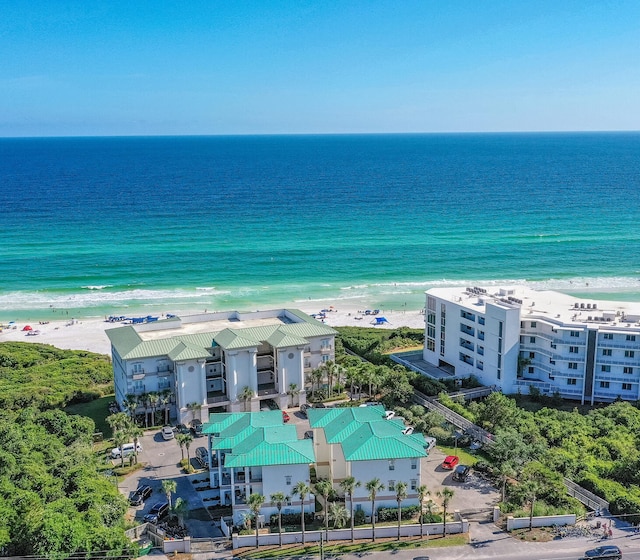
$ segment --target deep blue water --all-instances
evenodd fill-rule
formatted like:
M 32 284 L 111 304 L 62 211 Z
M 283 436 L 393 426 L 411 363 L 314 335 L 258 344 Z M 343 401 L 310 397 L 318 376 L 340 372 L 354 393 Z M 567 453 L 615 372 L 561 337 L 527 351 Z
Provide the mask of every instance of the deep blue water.
M 75 316 L 102 315 L 126 309 L 254 309 L 291 300 L 361 298 L 369 305 L 422 307 L 424 290 L 433 285 L 512 280 L 528 281 L 536 286 L 639 297 L 640 287 L 640 133 L 562 134 L 483 134 L 13 139 L 0 139 L 0 319 L 36 318 L 53 306 L 72 310 Z

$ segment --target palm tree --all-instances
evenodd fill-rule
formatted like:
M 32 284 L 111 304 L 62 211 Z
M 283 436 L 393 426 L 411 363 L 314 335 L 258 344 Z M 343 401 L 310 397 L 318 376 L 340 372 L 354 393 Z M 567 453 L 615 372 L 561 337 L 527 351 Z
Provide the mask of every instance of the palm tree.
M 323 496 L 324 500 L 325 533 L 328 534 L 328 525 L 329 517 L 328 513 L 329 509 L 329 501 L 328 503 L 329 496 L 333 491 L 333 487 L 331 481 L 326 479 L 322 479 L 315 483 L 315 490 Z
M 369 498 L 371 501 L 371 509 L 372 531 L 372 541 L 375 542 L 375 520 L 376 516 L 375 507 L 375 500 L 378 492 L 384 489 L 384 485 L 379 478 L 374 478 L 366 483 L 365 487 L 369 493 Z
M 316 389 L 319 389 L 323 379 L 323 371 L 320 367 L 312 371 L 310 375 L 312 380 L 312 398 L 315 398 Z
M 254 493 L 249 496 L 248 503 L 250 509 L 253 515 L 255 521 L 256 539 L 256 548 L 259 548 L 259 530 L 258 519 L 261 507 L 265 502 L 265 498 L 262 494 Z
M 296 383 L 291 383 L 288 388 L 287 393 L 287 395 L 291 397 L 291 407 L 293 407 L 295 398 L 299 393 L 300 392 Z
M 294 487 L 291 494 L 300 496 L 301 502 L 301 519 L 302 541 L 303 546 L 305 543 L 305 511 L 304 504 L 306 496 L 311 493 L 311 488 L 303 481 L 299 481 Z
M 184 445 L 186 449 L 187 453 L 187 465 L 190 465 L 190 459 L 189 450 L 190 446 L 193 441 L 193 436 L 190 434 L 183 434 L 184 436 Z
M 122 451 L 122 446 L 127 443 L 128 437 L 124 432 L 120 430 L 115 432 L 114 437 L 115 446 L 119 448 L 120 450 L 121 467 L 124 467 L 124 454 Z
M 340 487 L 345 494 L 349 496 L 350 508 L 350 515 L 351 537 L 351 541 L 354 542 L 354 524 L 353 501 L 353 495 L 356 487 L 361 486 L 361 483 L 352 476 L 344 478 L 340 483 Z
M 151 424 L 155 426 L 157 421 L 156 418 L 156 413 L 158 405 L 160 401 L 160 396 L 158 392 L 153 391 L 148 394 L 148 398 L 149 404 L 151 408 Z
M 424 504 L 426 497 L 430 495 L 430 493 L 426 485 L 419 485 L 417 489 L 420 511 L 420 523 L 421 529 L 420 534 L 422 540 L 423 537 L 423 524 L 424 508 Z
M 198 416 L 200 416 L 201 411 L 201 407 L 199 403 L 197 402 L 187 403 L 187 409 L 191 412 L 192 420 L 196 418 L 196 411 L 198 411 Z
M 130 416 L 133 423 L 136 419 L 136 410 L 139 405 L 139 401 L 138 397 L 134 394 L 127 394 L 123 403 L 125 409 Z
M 107 416 L 106 420 L 109 425 L 111 429 L 113 434 L 119 431 L 123 431 L 126 429 L 130 422 L 129 418 L 127 414 L 123 412 L 120 412 Z
M 144 434 L 142 429 L 136 425 L 130 424 L 127 430 L 127 435 L 133 440 L 134 446 L 134 454 L 135 462 L 137 465 L 138 459 L 138 446 L 139 440 Z
M 282 508 L 284 504 L 288 499 L 283 492 L 276 492 L 270 495 L 270 501 L 275 504 L 278 511 L 278 518 L 279 540 L 279 547 L 282 547 L 282 526 L 281 522 Z
M 176 443 L 180 446 L 181 452 L 181 459 L 184 460 L 184 449 L 186 442 L 186 438 L 190 438 L 193 437 L 189 434 L 177 434 L 175 438 Z
M 249 386 L 245 386 L 242 390 L 239 396 L 239 399 L 243 401 L 244 403 L 245 412 L 247 412 L 247 404 L 254 396 L 254 391 Z
M 188 502 L 182 498 L 178 496 L 173 507 L 173 512 L 177 515 L 180 525 L 184 525 L 184 519 L 188 512 Z
M 401 522 L 401 502 L 407 498 L 407 483 L 400 481 L 395 484 L 396 500 L 398 504 L 398 536 L 397 538 L 400 542 Z
M 177 481 L 170 479 L 166 479 L 162 481 L 162 489 L 166 496 L 169 503 L 169 507 L 172 508 L 172 493 L 175 493 L 177 489 Z
M 164 413 L 164 424 L 168 425 L 170 421 L 170 409 L 171 397 L 172 393 L 170 389 L 165 389 L 160 392 L 160 401 L 163 407 Z
M 347 520 L 348 513 L 345 507 L 341 503 L 335 502 L 331 502 L 329 509 L 329 516 L 333 521 L 333 527 L 338 529 L 343 527 Z
M 448 488 L 444 488 L 437 493 L 438 497 L 442 499 L 443 517 L 443 536 L 446 536 L 446 527 L 447 509 L 450 502 L 454 495 L 454 491 Z

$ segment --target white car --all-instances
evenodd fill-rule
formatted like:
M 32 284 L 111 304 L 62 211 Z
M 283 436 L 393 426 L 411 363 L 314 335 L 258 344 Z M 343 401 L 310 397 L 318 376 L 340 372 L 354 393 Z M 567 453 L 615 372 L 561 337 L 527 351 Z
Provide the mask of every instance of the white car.
M 138 442 L 137 447 L 132 443 L 129 443 L 122 445 L 122 448 L 116 447 L 111 450 L 111 459 L 117 459 L 121 457 L 126 457 L 133 454 L 135 449 L 138 453 L 143 451 L 142 446 Z
M 391 419 L 395 417 L 395 411 L 387 410 L 386 412 L 385 410 L 385 415 L 384 415 L 387 420 Z
M 165 440 L 169 440 L 174 439 L 175 436 L 173 428 L 170 426 L 164 426 L 161 431 L 163 439 Z

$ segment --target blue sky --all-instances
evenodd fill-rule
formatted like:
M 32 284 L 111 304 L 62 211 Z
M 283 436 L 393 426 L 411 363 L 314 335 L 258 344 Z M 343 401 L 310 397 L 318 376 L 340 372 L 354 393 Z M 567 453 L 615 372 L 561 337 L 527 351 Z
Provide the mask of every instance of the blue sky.
M 639 0 L 485 1 L 476 0 L 366 1 L 174 1 L 0 0 L 0 136 L 215 134 L 588 130 L 640 130 L 640 4 Z

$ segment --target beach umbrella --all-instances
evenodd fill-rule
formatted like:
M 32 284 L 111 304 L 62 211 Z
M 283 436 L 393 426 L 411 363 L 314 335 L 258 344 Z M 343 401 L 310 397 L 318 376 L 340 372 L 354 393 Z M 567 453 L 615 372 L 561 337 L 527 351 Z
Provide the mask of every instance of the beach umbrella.
M 25 325 L 22 330 L 25 331 L 31 331 L 32 329 L 33 328 L 29 325 Z

